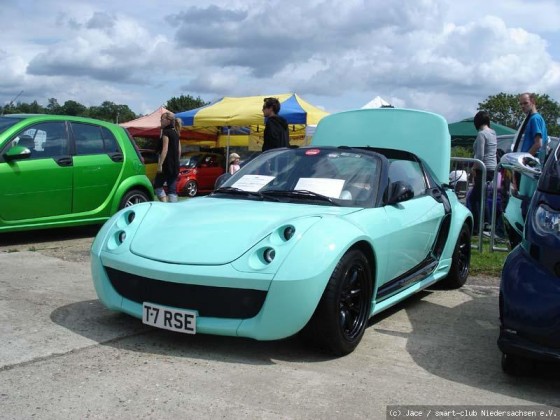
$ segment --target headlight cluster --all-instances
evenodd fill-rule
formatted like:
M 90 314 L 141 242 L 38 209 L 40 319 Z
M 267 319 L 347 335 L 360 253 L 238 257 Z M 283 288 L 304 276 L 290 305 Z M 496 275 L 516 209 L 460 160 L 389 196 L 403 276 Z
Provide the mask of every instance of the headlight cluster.
M 266 265 L 272 263 L 272 262 L 276 256 L 276 248 L 277 248 L 290 240 L 295 234 L 296 230 L 293 225 L 286 225 L 279 228 L 272 232 L 268 246 L 262 248 L 257 251 L 256 255 L 260 261 Z
M 289 222 L 282 223 L 271 229 L 269 233 L 256 243 L 242 256 L 232 263 L 233 267 L 240 272 L 256 273 L 255 272 L 270 274 L 276 272 L 305 233 L 316 223 L 321 220 L 321 216 L 310 216 L 297 218 Z
M 108 238 L 107 245 L 108 249 L 113 250 L 117 249 L 117 248 L 127 241 L 127 231 L 129 226 L 133 224 L 136 218 L 136 212 L 132 208 L 121 213 L 114 227 L 114 231 L 112 235 Z
M 534 214 L 534 227 L 536 232 L 541 235 L 553 234 L 560 235 L 560 212 L 552 209 L 546 204 L 540 204 Z

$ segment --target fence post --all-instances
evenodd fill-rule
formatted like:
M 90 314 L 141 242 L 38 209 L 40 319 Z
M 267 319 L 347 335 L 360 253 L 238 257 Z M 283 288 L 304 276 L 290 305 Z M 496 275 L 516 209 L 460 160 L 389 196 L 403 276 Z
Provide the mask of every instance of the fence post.
M 478 229 L 479 233 L 478 242 L 478 246 L 474 246 L 476 247 L 480 253 L 483 249 L 483 238 L 484 216 L 484 212 L 486 197 L 486 178 L 487 170 L 485 164 L 481 160 L 472 158 L 451 157 L 451 162 L 464 162 L 472 164 L 478 164 L 482 169 L 481 177 L 483 181 L 481 185 L 480 197 L 479 220 L 479 224 Z M 469 187 L 467 185 L 467 197 Z

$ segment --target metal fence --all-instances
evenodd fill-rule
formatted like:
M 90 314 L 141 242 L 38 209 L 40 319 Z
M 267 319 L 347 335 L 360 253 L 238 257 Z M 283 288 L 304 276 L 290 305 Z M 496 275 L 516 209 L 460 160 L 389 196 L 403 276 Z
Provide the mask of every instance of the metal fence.
M 488 193 L 488 188 L 491 188 L 492 198 L 492 203 L 490 211 L 489 230 L 489 246 L 490 252 L 499 251 L 509 251 L 508 247 L 498 245 L 497 240 L 496 231 L 498 207 L 498 193 L 501 186 L 499 184 L 500 170 L 503 166 L 499 163 L 494 172 L 494 176 L 491 184 L 488 186 L 486 181 L 482 182 L 480 197 L 478 237 L 472 247 L 481 252 L 483 251 L 483 235 L 485 224 L 485 215 Z M 487 169 L 484 163 L 480 160 L 472 158 L 451 157 L 452 167 L 452 174 L 457 174 L 458 171 L 464 171 L 467 175 L 467 180 L 466 185 L 457 185 L 457 180 L 450 179 L 450 184 L 453 185 L 458 197 L 466 202 L 469 197 L 469 191 L 472 187 L 472 183 L 469 181 L 472 169 L 475 164 L 481 168 L 481 175 L 483 180 L 486 180 Z

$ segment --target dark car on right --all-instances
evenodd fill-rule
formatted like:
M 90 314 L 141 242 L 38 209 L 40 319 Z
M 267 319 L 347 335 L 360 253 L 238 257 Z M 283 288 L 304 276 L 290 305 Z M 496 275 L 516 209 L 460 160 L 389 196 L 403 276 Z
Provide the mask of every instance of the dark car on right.
M 543 360 L 560 362 L 560 147 L 556 146 L 547 159 L 541 174 L 534 177 L 539 179 L 528 207 L 521 243 L 513 249 L 506 259 L 502 272 L 499 298 L 500 330 L 498 345 L 503 354 L 502 359 L 502 367 L 505 372 L 514 374 L 527 369 L 530 360 Z

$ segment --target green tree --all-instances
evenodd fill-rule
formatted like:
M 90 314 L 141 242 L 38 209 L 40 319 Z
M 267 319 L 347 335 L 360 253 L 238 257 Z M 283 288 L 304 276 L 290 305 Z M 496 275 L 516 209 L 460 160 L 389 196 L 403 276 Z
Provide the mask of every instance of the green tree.
M 60 108 L 60 114 L 64 115 L 77 116 L 87 116 L 87 107 L 75 101 L 71 100 L 67 100 Z
M 45 108 L 38 104 L 36 100 L 31 103 L 18 103 L 17 108 L 17 113 L 34 114 L 41 114 L 45 113 Z
M 135 119 L 136 117 L 135 113 L 131 111 L 128 105 L 118 105 L 110 101 L 105 101 L 99 106 L 93 106 L 89 108 L 89 115 L 94 118 L 110 122 L 117 123 L 128 121 Z
M 59 114 L 61 111 L 61 107 L 56 98 L 49 98 L 48 101 L 47 110 L 49 114 Z
M 195 98 L 190 95 L 182 95 L 179 97 L 173 97 L 166 102 L 165 108 L 174 113 L 185 111 L 201 107 L 209 104 L 209 102 L 205 102 L 199 97 Z
M 501 93 L 488 97 L 485 101 L 478 104 L 478 110 L 485 110 L 489 112 L 492 120 L 494 122 L 516 129 L 520 126 L 524 118 L 523 113 L 519 105 L 518 98 L 518 94 L 512 94 Z M 547 124 L 547 130 L 549 135 L 557 136 L 560 135 L 560 127 L 557 122 L 560 117 L 560 105 L 546 94 L 541 95 L 536 94 L 536 103 L 537 109 L 544 119 Z

